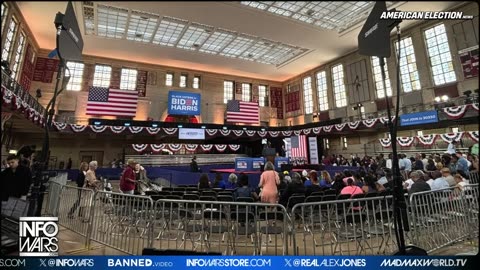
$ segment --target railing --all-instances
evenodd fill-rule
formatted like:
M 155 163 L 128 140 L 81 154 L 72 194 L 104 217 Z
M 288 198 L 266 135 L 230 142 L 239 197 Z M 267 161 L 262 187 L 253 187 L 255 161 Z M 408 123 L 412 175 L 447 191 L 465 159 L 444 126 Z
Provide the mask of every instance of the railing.
M 200 252 L 213 254 L 296 255 L 365 255 L 390 254 L 397 250 L 391 195 L 381 196 L 371 194 L 361 198 L 341 200 L 334 195 L 321 195 L 284 206 L 276 204 L 254 203 L 248 200 L 238 199 L 234 202 L 231 195 L 213 191 L 200 193 L 186 188 L 182 191 L 172 192 L 165 195 L 160 192 L 152 192 L 147 196 L 129 195 L 102 191 L 94 192 L 90 190 L 64 186 L 61 190 L 61 205 L 57 204 L 59 224 L 85 237 L 85 248 L 89 249 L 93 241 L 130 254 L 141 254 L 144 248 L 153 248 L 183 252 Z M 478 184 L 464 186 L 462 191 L 453 188 L 412 194 L 407 200 L 407 216 L 410 230 L 405 232 L 406 244 L 413 244 L 426 250 L 430 253 L 458 241 L 469 240 L 478 247 L 478 190 Z
M 7 89 L 11 91 L 24 102 L 30 107 L 34 109 L 42 115 L 44 115 L 46 108 L 41 105 L 35 97 L 34 97 L 18 83 L 13 79 L 2 69 L 1 73 L 2 79 L 2 80 L 1 84 Z

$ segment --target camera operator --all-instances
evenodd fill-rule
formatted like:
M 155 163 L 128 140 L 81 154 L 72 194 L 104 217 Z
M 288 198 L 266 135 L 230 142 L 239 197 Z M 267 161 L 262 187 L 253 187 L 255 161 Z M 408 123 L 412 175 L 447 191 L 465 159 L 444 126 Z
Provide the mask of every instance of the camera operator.
M 29 168 L 19 163 L 19 157 L 15 155 L 9 155 L 7 158 L 7 163 L 10 166 L 1 172 L 1 195 L 2 201 L 8 201 L 8 197 L 15 197 L 20 199 L 25 200 L 30 188 L 32 181 L 32 176 L 31 172 Z

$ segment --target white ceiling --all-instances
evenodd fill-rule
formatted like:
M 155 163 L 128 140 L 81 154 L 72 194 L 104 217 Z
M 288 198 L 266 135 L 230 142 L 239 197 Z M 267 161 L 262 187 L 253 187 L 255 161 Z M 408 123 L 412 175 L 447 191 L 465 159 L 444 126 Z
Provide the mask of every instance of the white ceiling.
M 82 2 L 74 2 L 75 9 L 84 40 L 84 54 L 89 55 L 183 68 L 277 81 L 284 81 L 303 72 L 324 64 L 357 49 L 357 36 L 362 24 L 363 20 L 355 26 L 340 33 L 334 30 L 325 30 L 320 27 L 246 6 L 236 2 L 118 2 L 100 2 L 105 5 L 151 13 L 171 17 L 259 37 L 265 39 L 307 49 L 309 50 L 293 60 L 280 65 L 267 64 L 217 55 L 197 52 L 171 47 L 142 43 L 125 39 L 112 39 L 85 34 L 84 30 L 85 26 L 83 18 Z M 29 2 L 17 1 L 18 5 L 40 47 L 44 49 L 51 50 L 55 48 L 55 29 L 53 21 L 57 12 L 64 13 L 67 2 Z M 395 8 L 404 11 L 443 11 L 461 3 L 458 2 L 400 2 Z M 405 27 L 416 21 L 404 21 L 401 27 Z

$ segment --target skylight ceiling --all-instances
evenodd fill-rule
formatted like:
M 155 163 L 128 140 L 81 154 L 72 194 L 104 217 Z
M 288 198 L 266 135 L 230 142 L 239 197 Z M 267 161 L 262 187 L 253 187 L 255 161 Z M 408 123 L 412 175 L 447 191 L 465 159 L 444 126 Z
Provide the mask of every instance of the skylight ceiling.
M 242 5 L 264 11 L 275 15 L 292 19 L 328 30 L 333 30 L 340 33 L 355 25 L 363 20 L 367 18 L 375 2 L 371 1 L 355 2 L 320 1 L 316 2 L 305 1 L 301 2 L 285 1 L 241 1 Z M 387 7 L 391 6 L 394 2 L 387 2 Z
M 85 34 L 114 39 L 124 39 L 161 46 L 174 47 L 190 51 L 223 56 L 272 65 L 279 66 L 294 59 L 308 51 L 308 49 L 233 31 L 171 17 L 134 10 L 114 7 L 90 2 L 83 2 L 83 10 L 85 30 Z

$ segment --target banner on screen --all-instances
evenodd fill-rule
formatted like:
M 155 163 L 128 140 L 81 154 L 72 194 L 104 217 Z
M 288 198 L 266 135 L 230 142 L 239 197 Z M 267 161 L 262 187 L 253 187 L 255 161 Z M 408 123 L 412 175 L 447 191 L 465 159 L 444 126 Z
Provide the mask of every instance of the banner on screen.
M 194 140 L 205 140 L 205 130 L 203 129 L 183 128 L 179 128 L 179 139 Z
M 427 111 L 416 113 L 415 113 L 400 115 L 400 125 L 402 126 L 415 125 L 421 124 L 434 123 L 438 122 L 438 117 L 436 109 L 431 111 Z
M 168 100 L 168 114 L 173 115 L 200 115 L 201 101 L 201 96 L 200 94 L 184 92 L 174 91 L 169 91 Z
M 316 137 L 309 137 L 308 139 L 309 143 L 310 159 L 310 164 L 319 164 L 318 156 L 317 139 Z

